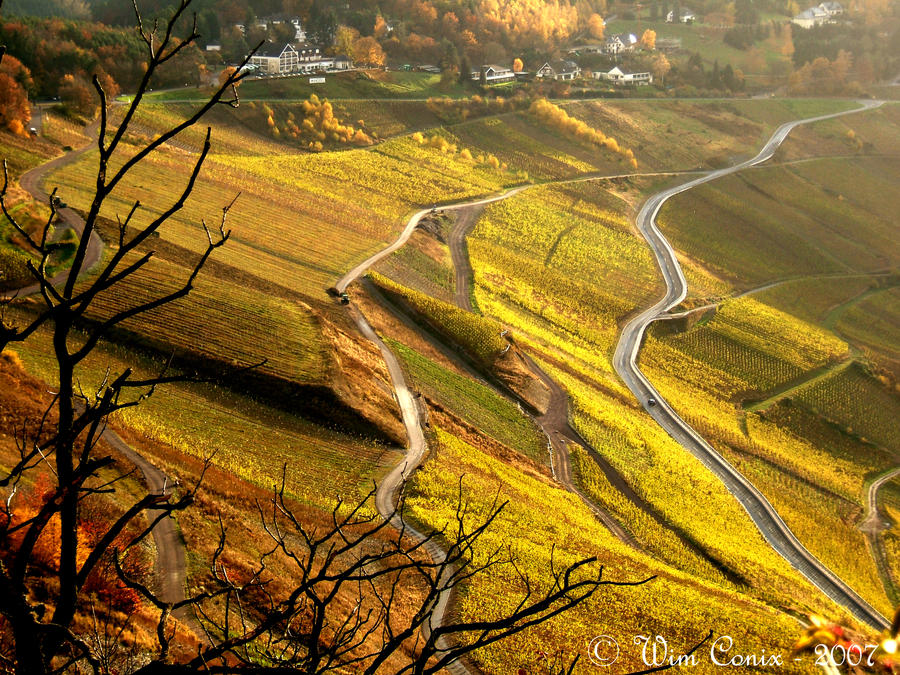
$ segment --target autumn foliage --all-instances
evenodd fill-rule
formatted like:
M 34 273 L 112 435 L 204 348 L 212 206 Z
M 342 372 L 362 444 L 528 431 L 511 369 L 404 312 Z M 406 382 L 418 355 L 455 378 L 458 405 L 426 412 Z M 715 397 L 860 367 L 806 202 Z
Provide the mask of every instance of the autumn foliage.
M 274 110 L 267 105 L 263 106 L 267 126 L 271 134 L 276 137 L 286 135 L 301 142 L 305 148 L 313 152 L 320 152 L 330 145 L 346 145 L 365 146 L 373 144 L 373 139 L 361 128 L 342 122 L 336 117 L 331 103 L 313 94 L 301 104 L 302 118 L 298 119 L 292 111 L 288 113 L 284 121 L 278 121 Z
M 444 36 L 458 42 L 457 47 L 469 48 L 494 43 L 516 51 L 520 49 L 544 49 L 555 46 L 568 39 L 587 26 L 588 17 L 595 11 L 591 2 L 571 3 L 566 0 L 478 0 L 445 9 L 447 4 L 423 0 L 393 0 L 380 6 L 391 15 L 405 17 L 414 31 L 424 35 Z
M 789 81 L 789 92 L 794 95 L 833 95 L 837 94 L 856 95 L 860 94 L 860 87 L 858 83 L 850 79 L 852 64 L 852 56 L 848 51 L 840 50 L 835 60 L 830 60 L 824 57 L 820 57 L 804 65 L 791 74 Z
M 581 120 L 571 116 L 563 109 L 547 100 L 542 98 L 533 102 L 529 111 L 544 124 L 576 139 L 587 142 L 619 155 L 628 162 L 630 166 L 636 169 L 638 164 L 632 150 L 620 147 L 616 139 L 608 136 L 590 126 Z
M 508 171 L 508 166 L 492 154 L 474 154 L 467 148 L 460 149 L 457 145 L 439 134 L 435 134 L 431 136 L 426 136 L 420 132 L 416 132 L 411 135 L 411 139 L 419 145 L 425 147 L 435 149 L 443 154 L 452 155 L 458 154 L 459 158 L 479 166 L 484 166 L 499 171 Z
M 31 109 L 26 90 L 31 78 L 29 70 L 19 61 L 14 57 L 6 56 L 0 64 L 0 126 L 16 134 L 27 134 L 26 129 L 31 117 Z
M 118 577 L 112 564 L 112 548 L 106 564 L 100 564 L 91 571 L 84 583 L 85 598 L 99 602 L 101 608 L 131 614 L 141 606 L 141 600 L 137 592 L 126 587 Z M 11 522 L 0 524 L 14 533 L 5 541 L 5 547 L 0 550 L 0 560 L 10 565 L 15 559 L 24 540 L 27 529 L 16 530 L 17 525 L 28 522 L 36 516 L 53 494 L 47 478 L 43 476 L 30 488 L 22 490 Z M 60 559 L 60 517 L 55 513 L 33 547 L 29 557 L 32 576 L 54 579 L 58 575 Z M 78 527 L 80 540 L 90 544 L 98 542 L 106 533 L 109 522 L 109 510 L 111 505 L 103 503 L 97 498 L 83 501 L 80 511 Z M 125 558 L 125 568 L 136 578 L 148 573 L 148 566 L 142 555 L 130 555 Z M 129 533 L 122 533 L 115 542 L 119 548 L 125 548 L 129 540 Z M 84 546 L 79 551 L 79 565 L 84 564 L 90 549 Z
M 469 98 L 453 99 L 446 97 L 437 98 L 433 97 L 428 99 L 427 106 L 429 110 L 445 123 L 457 123 L 469 119 L 489 115 L 495 115 L 527 108 L 531 99 L 518 92 L 515 96 L 507 98 L 503 97 L 484 97 L 476 95 Z
M 591 37 L 597 39 L 601 39 L 604 37 L 605 29 L 605 21 L 599 14 L 592 14 L 588 22 L 588 27 Z

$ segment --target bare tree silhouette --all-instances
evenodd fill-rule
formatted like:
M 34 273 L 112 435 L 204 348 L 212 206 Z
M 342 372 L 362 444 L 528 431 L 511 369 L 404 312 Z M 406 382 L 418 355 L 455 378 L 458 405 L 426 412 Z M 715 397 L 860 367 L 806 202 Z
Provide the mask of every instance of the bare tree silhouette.
M 94 392 L 81 391 L 78 374 L 85 360 L 120 323 L 187 296 L 208 258 L 228 241 L 227 220 L 233 201 L 222 208 L 220 221 L 213 229 L 203 223 L 207 244 L 176 290 L 134 304 L 102 320 L 84 321 L 96 299 L 139 272 L 154 256 L 147 248 L 162 225 L 182 208 L 192 192 L 210 149 L 210 129 L 181 192 L 145 224 L 137 224 L 143 207 L 136 201 L 122 220 L 111 252 L 84 278 L 101 211 L 118 185 L 155 150 L 196 124 L 218 104 L 238 106 L 237 86 L 247 73 L 242 66 L 227 74 L 213 93 L 186 118 L 123 157 L 126 136 L 157 72 L 200 36 L 188 13 L 191 0 L 179 0 L 168 20 L 146 25 L 135 2 L 137 29 L 146 46 L 147 71 L 118 125 L 111 124 L 107 97 L 97 77 L 92 82 L 99 98 L 98 157 L 94 191 L 68 275 L 60 282 L 48 273 L 59 206 L 55 190 L 50 198 L 50 216 L 37 236 L 18 223 L 8 204 L 10 180 L 5 169 L 0 210 L 39 257 L 28 266 L 40 291 L 40 308 L 20 325 L 4 312 L 0 321 L 0 349 L 31 339 L 39 329 L 51 332 L 58 387 L 45 411 L 18 435 L 18 461 L 0 476 L 0 669 L 30 675 L 68 671 L 170 673 L 386 672 L 393 656 L 405 655 L 397 673 L 433 673 L 470 652 L 553 617 L 587 600 L 604 584 L 633 585 L 604 580 L 594 558 L 551 569 L 538 584 L 517 568 L 515 558 L 503 549 L 485 552 L 480 539 L 504 507 L 500 502 L 479 518 L 469 514 L 462 491 L 453 525 L 420 538 L 409 536 L 401 503 L 394 517 L 384 521 L 368 507 L 371 496 L 355 504 L 338 504 L 322 531 L 307 527 L 285 498 L 284 485 L 258 510 L 271 544 L 251 569 L 229 569 L 221 557 L 227 546 L 224 528 L 210 567 L 208 588 L 176 601 L 164 601 L 128 565 L 128 556 L 163 519 L 192 506 L 203 477 L 175 498 L 169 491 L 144 495 L 102 526 L 100 535 L 89 540 L 79 530 L 86 498 L 115 491 L 121 478 L 103 481 L 98 477 L 115 462 L 98 444 L 111 414 L 139 404 L 159 386 L 186 378 L 170 367 L 151 377 L 139 377 L 130 369 L 103 381 Z M 518 571 L 520 601 L 499 619 L 435 622 L 435 605 L 448 591 L 503 564 Z M 105 565 L 114 567 L 119 581 L 159 611 L 156 648 L 150 653 L 126 642 L 125 619 L 98 612 L 85 598 L 86 582 Z M 195 656 L 177 662 L 173 655 L 172 615 L 187 612 L 204 638 Z M 37 547 L 48 536 L 59 555 L 50 599 L 35 594 Z M 41 471 L 50 476 L 50 485 L 32 511 L 22 511 L 23 493 Z M 273 583 L 270 563 L 277 557 L 292 570 L 289 587 Z M 94 629 L 79 633 L 77 618 L 90 615 Z M 444 553 L 436 557 L 427 551 L 437 542 Z M 334 602 L 338 597 L 355 599 L 350 605 Z

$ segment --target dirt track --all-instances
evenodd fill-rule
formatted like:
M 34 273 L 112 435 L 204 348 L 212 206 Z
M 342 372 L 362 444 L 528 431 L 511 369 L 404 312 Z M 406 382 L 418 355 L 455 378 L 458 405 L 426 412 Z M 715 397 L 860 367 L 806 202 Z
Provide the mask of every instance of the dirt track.
M 51 196 L 43 187 L 44 178 L 52 171 L 72 164 L 94 147 L 94 140 L 85 145 L 30 170 L 22 175 L 19 180 L 20 186 L 36 200 L 48 204 Z M 82 272 L 88 272 L 101 260 L 104 245 L 96 232 L 92 232 L 82 267 Z M 79 214 L 69 208 L 62 208 L 57 211 L 58 223 L 72 228 L 80 238 L 83 233 L 85 223 Z M 40 286 L 36 283 L 11 291 L 0 292 L 0 298 L 23 297 L 40 292 Z M 65 283 L 69 276 L 67 271 L 62 271 L 50 281 L 55 287 Z M 89 136 L 96 134 L 98 125 L 94 124 L 86 130 Z M 57 234 L 63 229 L 56 224 Z

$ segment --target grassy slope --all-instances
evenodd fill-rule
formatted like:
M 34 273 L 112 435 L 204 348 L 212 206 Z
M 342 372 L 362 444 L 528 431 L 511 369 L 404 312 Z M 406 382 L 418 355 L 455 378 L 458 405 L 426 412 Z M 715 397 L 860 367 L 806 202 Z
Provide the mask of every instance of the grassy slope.
M 499 395 L 488 386 L 452 372 L 429 360 L 421 354 L 397 341 L 388 340 L 389 346 L 400 358 L 408 374 L 421 392 L 440 406 L 459 415 L 468 423 L 486 435 L 538 462 L 547 462 L 547 440 L 512 401 Z
M 259 99 L 271 100 L 278 99 L 304 99 L 313 93 L 333 99 L 401 99 L 410 98 L 423 99 L 433 96 L 464 96 L 468 92 L 455 82 L 446 87 L 440 85 L 440 75 L 418 72 L 383 72 L 373 71 L 369 74 L 354 72 L 327 75 L 325 84 L 310 84 L 307 76 L 253 79 L 247 80 L 240 87 L 241 98 L 246 100 Z M 185 100 L 204 99 L 208 94 L 208 90 L 189 88 L 151 94 L 149 100 Z
M 293 155 L 271 156 L 278 146 L 243 132 L 224 130 L 224 149 L 213 159 L 192 214 L 214 213 L 225 186 L 238 181 L 247 192 L 239 204 L 249 203 L 234 221 L 243 223 L 236 240 L 237 254 L 226 262 L 244 271 L 285 284 L 312 298 L 344 268 L 381 244 L 398 227 L 403 210 L 415 203 L 428 203 L 436 192 L 473 189 L 462 182 L 471 178 L 471 167 L 445 156 L 428 157 L 423 167 L 421 152 L 403 138 L 373 150 L 309 157 Z M 603 129 L 625 144 L 659 116 L 688 119 L 695 131 L 687 135 L 675 134 L 649 151 L 644 166 L 656 168 L 680 167 L 679 162 L 698 153 L 707 161 L 748 152 L 771 125 L 792 115 L 783 104 L 747 105 L 747 127 L 737 138 L 725 142 L 720 127 L 734 122 L 734 113 L 691 104 L 658 112 L 630 101 L 608 112 L 598 107 L 590 113 L 605 121 Z M 637 248 L 621 219 L 600 217 L 598 206 L 617 205 L 611 210 L 628 211 L 618 199 L 591 194 L 587 188 L 573 187 L 561 201 L 538 204 L 541 219 L 566 212 L 583 200 L 585 204 L 574 229 L 560 237 L 551 261 L 589 279 L 581 249 L 620 251 L 614 245 Z M 645 452 L 645 469 L 654 468 L 655 483 L 646 490 L 664 503 L 666 456 L 679 452 L 653 434 L 648 421 L 637 416 L 613 425 L 622 403 L 609 395 L 618 389 L 605 375 L 595 384 L 588 385 L 583 396 L 585 428 L 602 418 L 620 439 L 615 447 L 623 469 L 636 452 Z M 558 314 L 544 317 L 513 304 L 503 305 L 533 339 L 554 347 L 549 356 L 576 354 L 577 378 L 568 373 L 570 388 L 610 367 L 596 341 L 575 337 L 583 327 L 575 321 L 575 331 L 561 331 L 556 317 L 574 311 L 569 286 L 562 277 L 545 298 L 544 309 Z M 720 544 L 722 556 L 735 556 L 736 540 L 750 547 L 731 562 L 750 578 L 773 576 L 780 581 L 770 600 L 824 609 L 817 594 L 806 587 L 747 527 L 746 517 L 736 508 L 728 542 Z M 591 165 L 584 149 L 547 130 L 531 129 L 529 138 L 547 159 L 538 160 L 546 177 L 615 166 L 598 157 Z M 496 128 L 496 135 L 466 136 L 465 125 L 449 130 L 468 147 L 512 154 L 518 151 L 517 130 L 534 126 L 521 114 L 491 125 L 486 121 L 471 122 L 471 128 Z M 602 288 L 603 303 L 616 299 L 614 317 L 627 310 L 619 299 L 626 296 L 634 307 L 647 294 L 646 279 L 630 277 L 623 268 L 607 278 L 605 262 L 613 263 L 613 257 L 595 264 L 592 277 Z M 179 172 L 183 175 L 186 154 L 173 148 L 130 189 L 132 195 L 163 190 Z M 703 532 L 697 513 L 707 510 L 709 495 L 704 495 L 701 503 L 686 501 L 672 506 L 674 518 Z M 169 241 L 191 246 L 197 225 L 184 218 L 163 235 Z M 535 253 L 527 266 L 511 270 L 521 275 L 545 265 L 550 248 Z M 502 183 L 502 176 L 476 174 L 476 190 L 487 191 Z M 707 488 L 726 512 L 731 507 L 728 495 L 711 483 Z M 398 194 L 397 188 L 429 172 L 428 180 Z M 597 394 L 604 396 L 607 413 L 587 406 Z M 611 321 L 598 344 L 611 345 L 614 325 Z M 394 180 L 373 186 L 387 167 L 393 171 Z M 601 424 L 595 432 L 602 446 L 605 430 Z M 742 610 L 739 623 L 751 628 Z M 305 279 L 298 278 L 296 268 L 304 269 Z
M 299 293 L 314 303 L 324 300 L 324 289 L 356 262 L 384 245 L 398 230 L 406 213 L 424 204 L 456 200 L 493 192 L 518 180 L 514 163 L 507 172 L 476 164 L 460 155 L 423 147 L 405 136 L 371 148 L 316 155 L 300 154 L 256 133 L 228 111 L 216 111 L 213 117 L 215 145 L 195 191 L 183 209 L 161 230 L 162 240 L 187 252 L 198 252 L 206 238 L 197 230 L 201 220 L 216 223 L 219 209 L 240 185 L 241 196 L 228 218 L 234 237 L 216 258 L 239 272 Z M 140 223 L 163 208 L 156 195 L 173 193 L 183 185 L 192 155 L 202 144 L 203 129 L 193 129 L 145 163 L 115 194 L 105 215 L 110 218 L 127 211 L 135 199 L 149 206 L 139 216 Z M 620 171 L 619 164 L 600 153 L 590 153 L 567 137 L 538 128 L 522 114 L 483 122 L 513 129 L 530 126 L 537 162 L 551 167 L 538 173 L 541 178 L 603 170 Z M 82 161 L 50 177 L 48 183 L 57 184 L 68 203 L 84 209 L 88 195 L 84 188 L 95 158 L 89 153 Z M 454 128 L 441 134 L 477 155 L 505 151 L 521 145 L 521 137 L 495 134 L 474 138 L 464 132 L 468 125 L 460 125 L 458 136 Z M 187 110 L 183 105 L 150 107 L 137 121 L 136 133 L 149 135 L 162 126 L 176 121 Z M 234 322 L 234 333 L 242 337 L 255 329 L 252 322 Z M 312 360 L 319 349 L 314 343 L 307 356 Z M 244 308 L 235 305 L 239 318 Z
M 5 160 L 10 178 L 14 182 L 24 172 L 53 158 L 60 151 L 53 144 L 42 139 L 33 139 L 14 135 L 3 130 L 0 134 L 0 156 Z M 27 260 L 35 258 L 23 252 L 19 235 L 3 216 L 0 216 L 0 289 L 13 288 L 29 283 L 32 278 L 26 267 Z M 49 212 L 34 203 L 17 185 L 12 185 L 7 203 L 13 216 L 27 229 L 41 226 Z
M 652 29 L 657 33 L 657 40 L 668 38 L 680 39 L 682 50 L 699 53 L 707 69 L 711 69 L 716 60 L 721 68 L 730 63 L 734 69 L 743 71 L 749 86 L 764 85 L 773 68 L 780 73 L 790 73 L 790 54 L 793 50 L 789 27 L 783 27 L 784 17 L 778 17 L 777 21 L 783 26 L 781 34 L 759 41 L 749 50 L 739 50 L 725 43 L 722 39 L 726 29 L 711 25 L 695 24 L 670 24 L 663 21 L 635 20 L 616 20 L 607 26 L 607 34 L 615 33 L 634 32 L 639 38 L 645 29 Z M 789 45 L 791 50 L 788 54 L 783 53 Z
M 817 162 L 761 169 L 725 178 L 670 200 L 663 208 L 659 220 L 661 226 L 677 247 L 692 257 L 701 260 L 740 289 L 752 288 L 771 281 L 799 276 L 877 272 L 888 269 L 900 260 L 900 253 L 896 248 L 890 209 L 897 203 L 888 192 L 878 201 L 864 199 L 865 186 L 855 196 L 852 184 L 879 186 L 900 170 L 900 161 L 880 159 L 873 161 L 861 159 L 824 159 Z

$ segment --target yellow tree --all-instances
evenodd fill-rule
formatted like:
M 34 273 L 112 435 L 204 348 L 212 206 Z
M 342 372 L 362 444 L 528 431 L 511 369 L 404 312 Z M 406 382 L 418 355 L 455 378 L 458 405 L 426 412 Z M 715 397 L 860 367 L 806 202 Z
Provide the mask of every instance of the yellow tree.
M 517 57 L 513 62 L 513 71 L 517 73 L 522 72 L 524 65 L 522 59 Z
M 235 80 L 235 74 L 237 73 L 237 69 L 233 66 L 227 66 L 220 74 L 218 80 L 220 86 L 227 82 Z M 237 86 L 240 82 L 238 81 L 235 86 Z
M 641 38 L 640 43 L 643 48 L 647 50 L 655 50 L 656 32 L 651 29 L 646 29 L 643 33 Z
M 338 27 L 335 36 L 334 47 L 338 55 L 354 56 L 354 46 L 360 35 L 356 29 L 342 25 Z
M 25 134 L 25 127 L 31 119 L 31 108 L 23 82 L 30 81 L 30 72 L 19 60 L 7 55 L 0 64 L 0 125 L 17 134 Z
M 595 13 L 590 16 L 588 23 L 589 34 L 596 39 L 603 39 L 605 32 L 605 21 L 600 15 Z
M 352 53 L 354 61 L 372 66 L 383 66 L 385 62 L 385 55 L 381 46 L 375 38 L 369 36 L 358 39 L 354 42 L 352 48 Z
M 662 84 L 664 85 L 665 77 L 672 67 L 664 53 L 660 53 L 653 61 L 651 68 L 654 77 Z
M 378 14 L 375 21 L 374 26 L 374 36 L 379 39 L 386 37 L 389 31 L 388 26 L 385 20 L 381 14 Z

